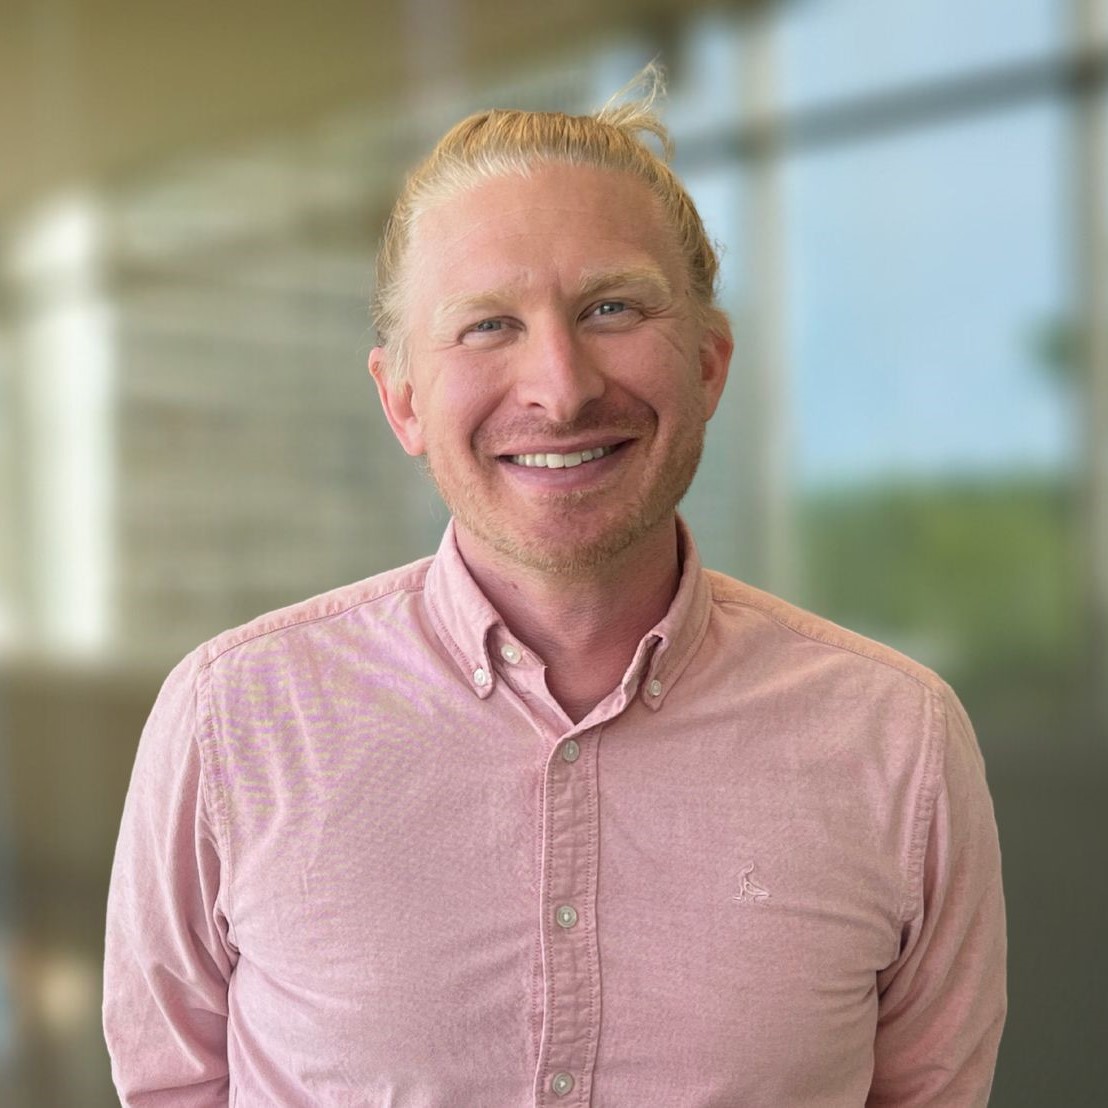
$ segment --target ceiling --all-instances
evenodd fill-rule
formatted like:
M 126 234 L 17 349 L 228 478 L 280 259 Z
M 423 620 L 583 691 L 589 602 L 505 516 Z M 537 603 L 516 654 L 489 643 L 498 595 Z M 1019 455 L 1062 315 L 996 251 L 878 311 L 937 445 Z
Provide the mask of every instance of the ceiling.
M 179 154 L 228 147 L 248 136 L 305 125 L 331 111 L 359 104 L 402 104 L 422 88 L 467 87 L 478 79 L 511 72 L 579 45 L 633 31 L 663 50 L 673 26 L 702 8 L 743 6 L 741 0 L 452 0 L 235 0 L 197 0 L 172 4 L 135 0 L 3 0 L 0 10 L 0 215 L 74 182 L 116 180 Z

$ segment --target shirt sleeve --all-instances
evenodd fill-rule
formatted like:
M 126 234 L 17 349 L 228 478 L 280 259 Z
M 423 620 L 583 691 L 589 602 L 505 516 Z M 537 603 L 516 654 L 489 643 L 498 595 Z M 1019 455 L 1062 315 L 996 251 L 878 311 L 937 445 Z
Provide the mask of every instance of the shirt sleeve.
M 938 771 L 920 814 L 918 844 L 910 871 L 914 893 L 905 923 L 900 957 L 878 977 L 879 1005 L 874 1076 L 867 1106 L 972 1106 L 987 1105 L 1006 1008 L 1006 937 L 998 836 L 982 758 L 970 724 L 954 694 L 947 689 L 937 705 Z
M 187 658 L 167 678 L 141 737 L 129 789 L 113 866 L 107 907 L 103 1019 L 116 1089 L 124 1106 L 172 1105 L 176 1108 L 227 1106 L 229 1086 L 226 1041 L 228 986 L 236 958 L 221 900 L 225 881 L 225 866 L 203 772 L 197 686 L 205 672 L 198 653 Z

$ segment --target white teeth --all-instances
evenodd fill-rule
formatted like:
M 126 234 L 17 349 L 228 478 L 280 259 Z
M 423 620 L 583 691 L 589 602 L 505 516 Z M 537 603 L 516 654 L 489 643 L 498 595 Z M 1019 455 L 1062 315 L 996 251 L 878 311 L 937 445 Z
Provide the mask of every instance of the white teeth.
M 515 464 L 530 467 L 539 467 L 555 469 L 575 467 L 583 463 L 597 459 L 612 453 L 613 447 L 598 447 L 568 454 L 545 453 L 509 455 L 509 460 Z

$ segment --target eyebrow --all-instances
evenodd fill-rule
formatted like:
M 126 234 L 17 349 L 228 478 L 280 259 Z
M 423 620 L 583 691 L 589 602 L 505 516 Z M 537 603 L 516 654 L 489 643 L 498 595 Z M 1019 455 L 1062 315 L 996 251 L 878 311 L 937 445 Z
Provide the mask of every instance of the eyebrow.
M 578 292 L 581 298 L 587 298 L 598 293 L 619 287 L 634 286 L 645 286 L 647 290 L 667 299 L 672 298 L 672 289 L 662 270 L 654 266 L 641 266 L 624 269 L 586 273 L 579 286 Z
M 671 285 L 660 268 L 645 265 L 611 270 L 586 271 L 578 285 L 575 296 L 581 300 L 613 289 L 627 287 L 645 287 L 647 294 L 668 301 L 673 295 Z M 437 331 L 454 316 L 477 310 L 496 309 L 521 295 L 525 287 L 523 282 L 512 282 L 501 287 L 451 296 L 442 301 L 434 310 L 431 327 Z

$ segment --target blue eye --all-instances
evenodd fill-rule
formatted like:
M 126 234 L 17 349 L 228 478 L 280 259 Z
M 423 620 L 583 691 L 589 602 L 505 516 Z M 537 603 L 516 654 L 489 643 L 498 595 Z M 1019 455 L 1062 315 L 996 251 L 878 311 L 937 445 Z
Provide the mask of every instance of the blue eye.
M 617 314 L 626 310 L 626 306 L 625 302 L 619 301 L 609 301 L 599 304 L 595 310 L 596 314 L 601 315 L 606 315 Z
M 484 320 L 474 325 L 471 329 L 476 332 L 488 333 L 502 329 L 502 322 L 499 320 L 491 319 L 489 320 Z

